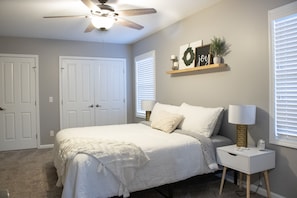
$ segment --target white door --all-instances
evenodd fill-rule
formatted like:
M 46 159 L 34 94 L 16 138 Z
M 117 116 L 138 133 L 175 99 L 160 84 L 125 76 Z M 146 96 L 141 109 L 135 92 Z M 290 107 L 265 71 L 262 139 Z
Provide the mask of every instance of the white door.
M 125 108 L 125 77 L 124 79 L 125 73 L 125 68 L 124 70 L 125 62 L 122 60 L 109 60 L 98 61 L 95 67 L 95 108 L 95 125 L 102 125 L 121 124 L 126 123 Z
M 61 73 L 62 79 L 60 87 L 62 88 L 61 92 L 62 102 L 62 113 L 61 128 L 70 128 L 75 127 L 90 126 L 94 125 L 94 95 L 93 62 L 87 60 L 63 59 L 62 62 Z
M 125 61 L 121 59 L 85 58 L 81 57 L 60 57 L 61 73 L 60 85 L 61 109 L 61 128 L 79 127 L 96 125 L 119 124 L 126 123 L 126 109 L 125 92 L 126 88 L 125 75 Z
M 36 98 L 37 60 L 37 56 L 4 55 L 0 55 L 0 79 L 1 83 L 0 88 L 0 128 L 0 150 L 11 150 L 33 148 L 37 148 L 37 115 Z

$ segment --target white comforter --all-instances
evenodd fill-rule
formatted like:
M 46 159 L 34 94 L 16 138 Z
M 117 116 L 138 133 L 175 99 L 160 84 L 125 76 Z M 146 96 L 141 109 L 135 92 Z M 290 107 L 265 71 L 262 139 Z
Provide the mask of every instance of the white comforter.
M 102 138 L 106 140 L 112 140 L 132 143 L 140 147 L 150 159 L 145 165 L 137 170 L 133 181 L 127 186 L 130 192 L 146 189 L 186 179 L 196 175 L 212 172 L 208 167 L 203 157 L 200 142 L 189 136 L 176 133 L 168 134 L 139 123 L 139 124 L 116 125 L 66 129 L 59 132 L 56 137 L 55 150 L 59 149 L 60 142 L 69 138 Z M 118 195 L 120 184 L 116 178 L 110 172 L 106 171 L 105 173 L 97 171 L 98 165 L 98 161 L 89 155 L 81 153 L 77 155 L 71 160 L 67 162 L 65 178 L 61 180 L 64 186 L 62 197 L 67 198 L 91 198 L 100 197 L 104 198 Z

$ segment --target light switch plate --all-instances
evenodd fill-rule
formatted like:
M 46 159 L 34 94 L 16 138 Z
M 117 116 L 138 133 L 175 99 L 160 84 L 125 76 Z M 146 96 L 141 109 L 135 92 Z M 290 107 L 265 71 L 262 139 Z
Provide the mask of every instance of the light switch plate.
M 49 98 L 49 102 L 52 103 L 53 101 L 53 97 L 51 95 Z

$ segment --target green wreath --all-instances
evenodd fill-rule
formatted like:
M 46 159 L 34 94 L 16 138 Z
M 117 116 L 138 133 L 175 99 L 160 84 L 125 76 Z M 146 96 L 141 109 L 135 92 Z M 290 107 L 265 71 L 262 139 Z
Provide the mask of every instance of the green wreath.
M 194 52 L 192 48 L 190 47 L 188 47 L 184 53 L 184 54 L 183 58 L 182 58 L 186 66 L 188 66 L 193 62 L 194 58 Z M 190 55 L 189 57 L 187 56 Z

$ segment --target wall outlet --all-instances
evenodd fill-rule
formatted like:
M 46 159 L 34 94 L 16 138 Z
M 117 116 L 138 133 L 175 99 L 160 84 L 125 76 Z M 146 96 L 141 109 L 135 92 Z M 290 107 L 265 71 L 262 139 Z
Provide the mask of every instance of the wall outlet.
M 50 132 L 50 136 L 54 136 L 54 131 L 52 129 Z

